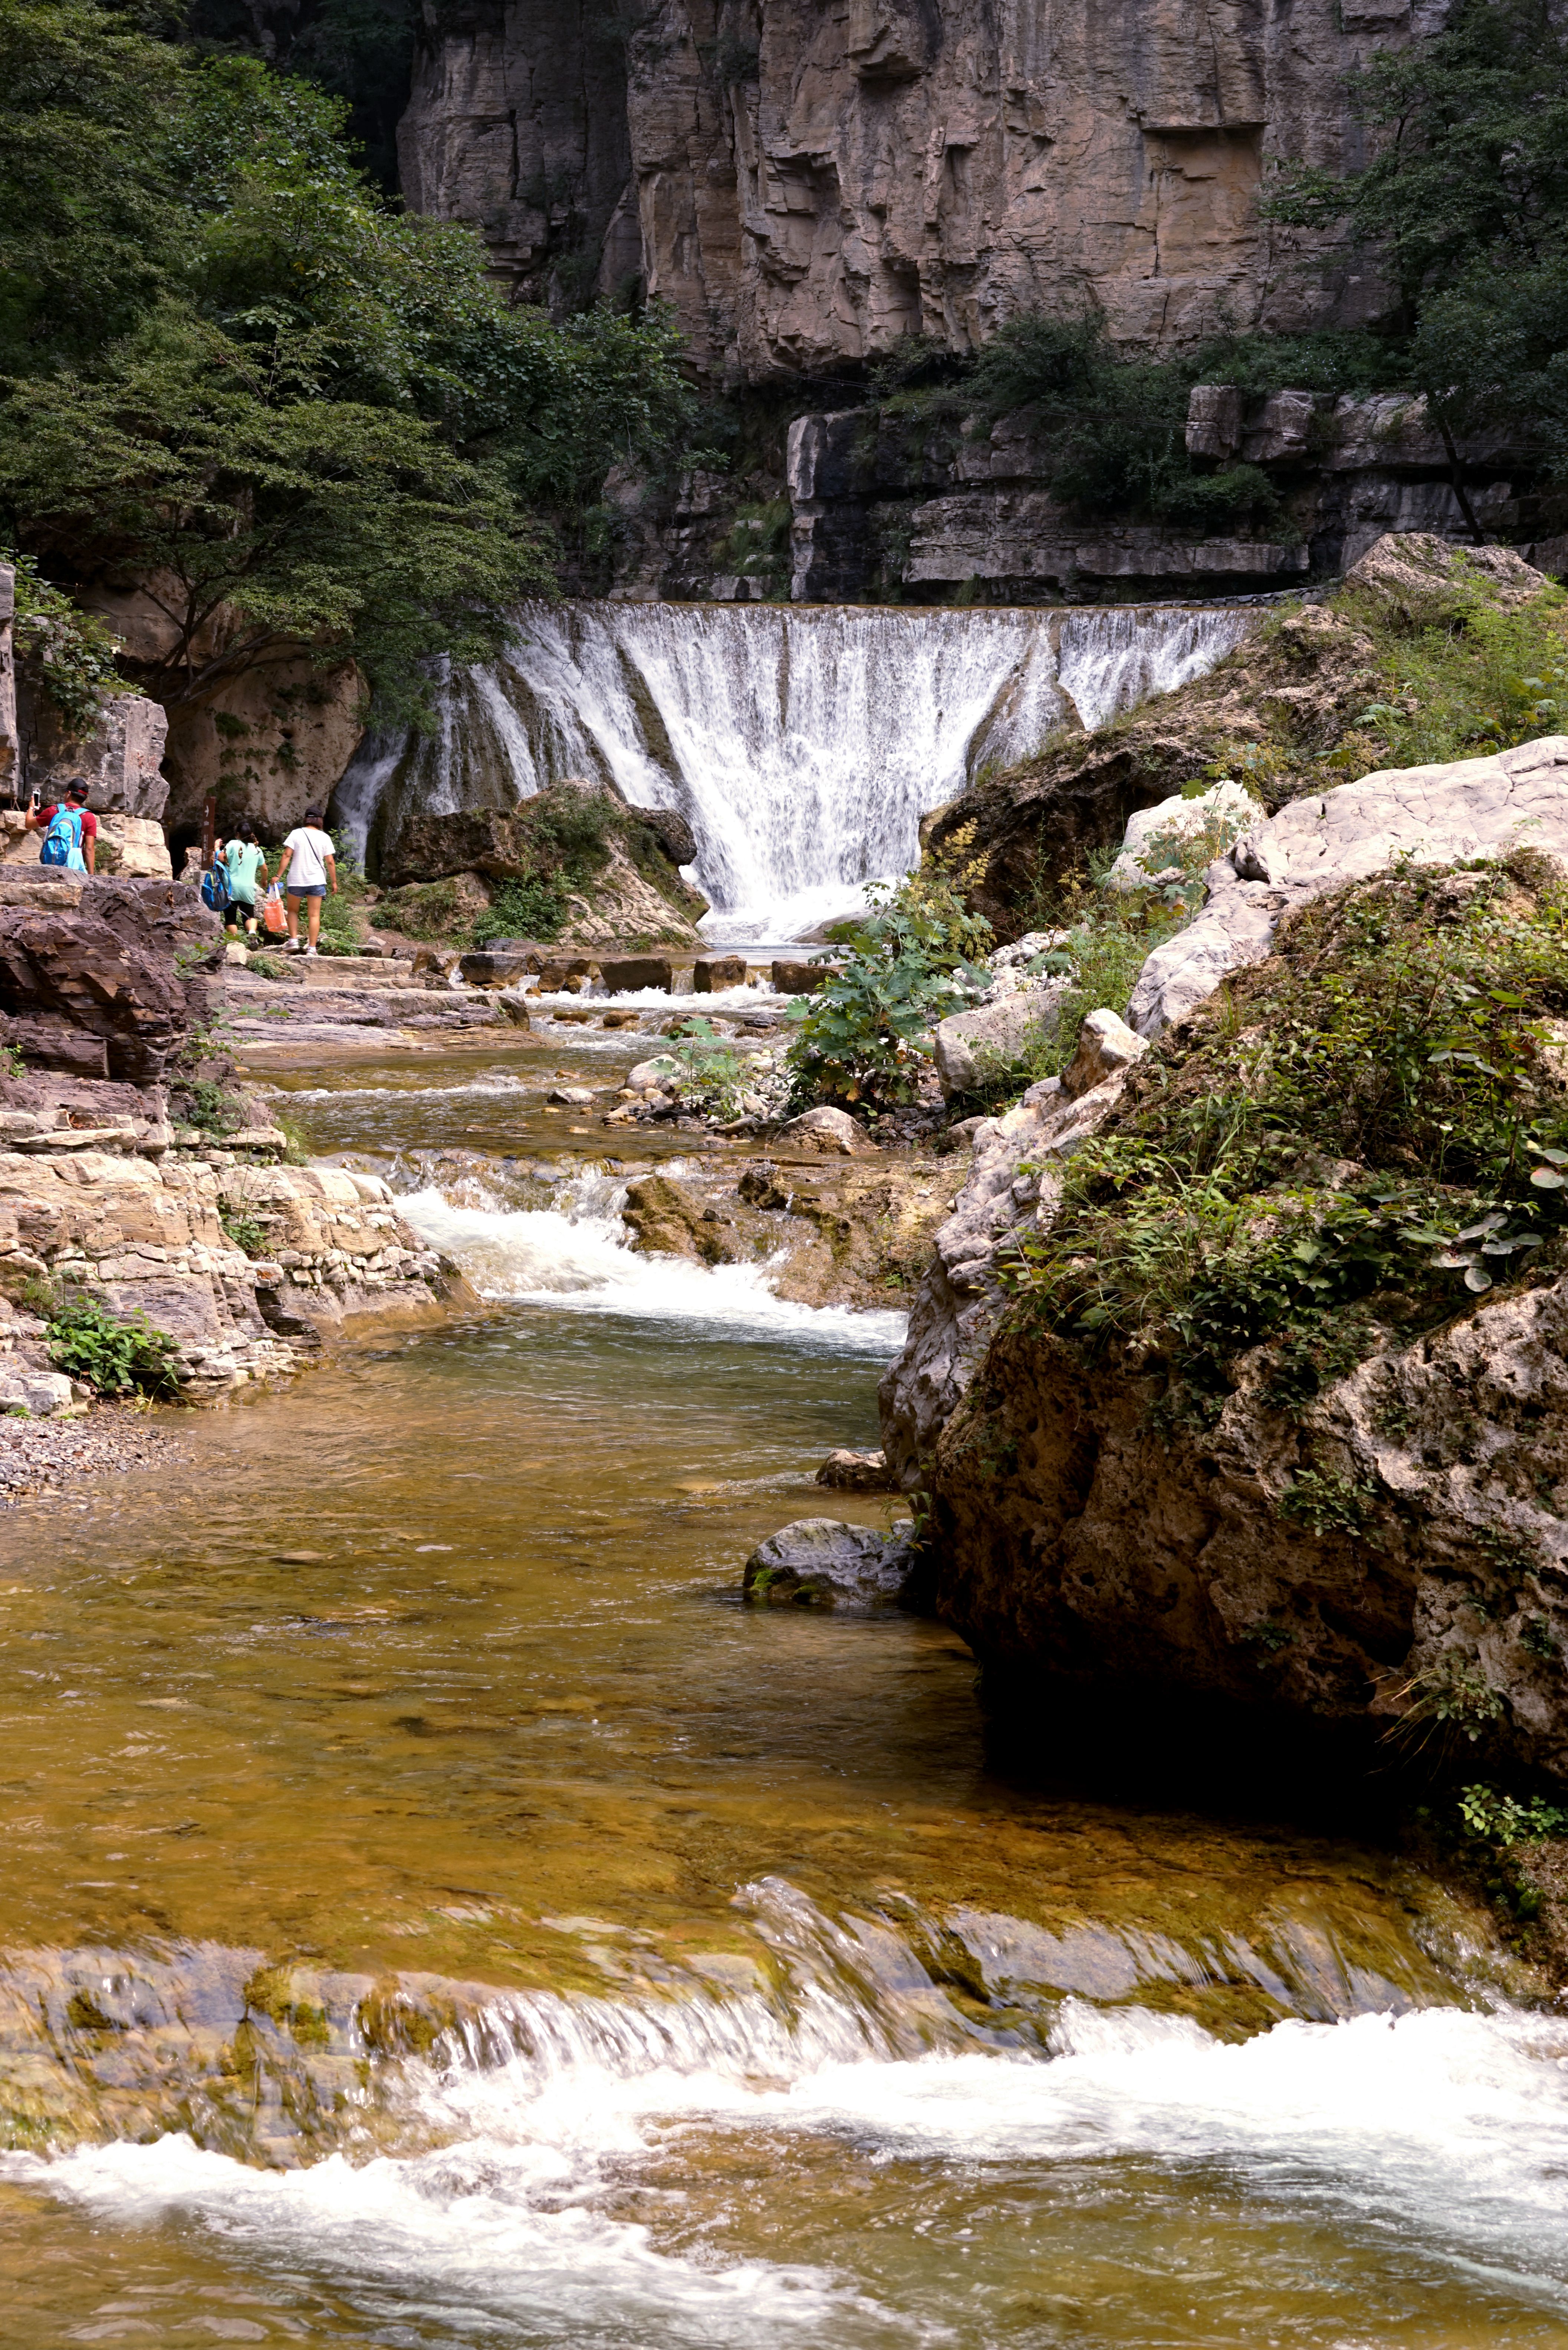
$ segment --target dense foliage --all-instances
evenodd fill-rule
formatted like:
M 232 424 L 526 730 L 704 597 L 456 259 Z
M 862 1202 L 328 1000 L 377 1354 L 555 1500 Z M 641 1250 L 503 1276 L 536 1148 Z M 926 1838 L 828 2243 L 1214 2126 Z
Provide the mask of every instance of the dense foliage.
M 538 312 L 509 308 L 485 273 L 483 245 L 471 231 L 398 213 L 360 171 L 346 141 L 344 103 L 244 57 L 203 57 L 146 35 L 93 0 L 0 0 L 0 206 L 9 223 L 0 274 L 0 525 L 57 574 L 148 579 L 167 625 L 148 682 L 165 702 L 199 695 L 294 638 L 335 661 L 356 657 L 390 715 L 420 701 L 420 662 L 436 652 L 468 660 L 496 649 L 509 603 L 550 581 L 548 537 L 535 516 L 568 519 L 594 500 L 611 460 L 655 458 L 682 429 L 688 404 L 668 319 L 590 311 L 558 328 Z
M 67 1295 L 54 1305 L 47 1323 L 49 1357 L 60 1371 L 90 1386 L 101 1396 L 141 1393 L 164 1399 L 177 1395 L 177 1351 L 173 1339 L 154 1328 L 140 1313 L 127 1317 L 115 1315 L 99 1302 L 79 1293 Z
M 1568 1011 L 1568 897 L 1556 868 L 1523 851 L 1504 866 L 1453 873 L 1411 870 L 1327 898 L 1292 922 L 1272 962 L 1233 981 L 1205 1012 L 1201 1035 L 1175 1060 L 1158 1050 L 1135 1078 L 1117 1124 L 1074 1159 L 1064 1209 L 1048 1232 L 1022 1241 L 1011 1278 L 1036 1315 L 1089 1347 L 1137 1333 L 1169 1363 L 1171 1411 L 1204 1419 L 1232 1388 L 1237 1357 L 1266 1340 L 1273 1344 L 1264 1386 L 1283 1409 L 1303 1402 L 1366 1352 L 1372 1321 L 1415 1329 L 1442 1319 L 1470 1295 L 1557 1260 L 1567 1219 L 1568 1102 L 1552 1024 Z M 1299 1497 L 1320 1519 L 1356 1509 L 1356 1496 L 1325 1491 Z
M 1402 343 L 1406 380 L 1425 391 L 1440 425 L 1455 432 L 1491 418 L 1528 429 L 1553 473 L 1568 473 L 1568 26 L 1548 0 L 1459 0 L 1440 31 L 1398 50 L 1378 52 L 1353 79 L 1355 111 L 1374 133 L 1374 161 L 1346 182 L 1312 168 L 1286 172 L 1269 208 L 1277 219 L 1301 224 L 1374 251 L 1376 269 L 1392 278 L 1397 307 L 1387 325 Z
M 826 1100 L 870 1111 L 915 1101 L 931 1053 L 929 1032 L 939 1020 L 964 1007 L 991 977 L 975 965 L 992 935 L 988 922 L 967 912 L 951 877 L 927 867 L 898 885 L 869 889 L 870 911 L 848 927 L 844 951 L 815 993 L 791 1002 L 795 1035 L 788 1055 L 797 1099 Z

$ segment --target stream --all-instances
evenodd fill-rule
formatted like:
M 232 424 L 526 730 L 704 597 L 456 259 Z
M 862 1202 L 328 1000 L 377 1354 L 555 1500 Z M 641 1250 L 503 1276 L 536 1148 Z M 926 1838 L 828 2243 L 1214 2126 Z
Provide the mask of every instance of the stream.
M 800 2350 L 1156 2349 L 1469 2350 L 1568 2345 L 1568 2024 L 1509 2005 L 1472 1914 L 1382 1847 L 1290 1825 L 1204 1818 L 1015 1782 L 990 1764 L 968 1650 L 929 1622 L 742 1608 L 741 1563 L 786 1519 L 822 1513 L 885 1523 L 890 1499 L 823 1494 L 811 1481 L 828 1449 L 877 1442 L 876 1379 L 901 1336 L 900 1316 L 788 1305 L 760 1265 L 705 1268 L 628 1252 L 617 1205 L 633 1165 L 691 1139 L 631 1136 L 618 1162 L 544 1102 L 549 1085 L 648 1049 L 620 1036 L 362 1061 L 274 1077 L 318 1149 L 390 1174 L 414 1222 L 463 1262 L 485 1303 L 470 1319 L 376 1335 L 284 1392 L 182 1422 L 180 1463 L 0 1518 L 0 1826 L 5 1854 L 0 2275 L 6 2350 L 82 2343 Z

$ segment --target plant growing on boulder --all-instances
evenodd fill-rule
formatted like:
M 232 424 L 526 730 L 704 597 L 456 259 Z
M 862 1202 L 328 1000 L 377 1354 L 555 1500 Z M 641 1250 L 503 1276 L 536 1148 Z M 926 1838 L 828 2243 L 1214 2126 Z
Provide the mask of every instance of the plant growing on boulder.
M 1568 1094 L 1557 1067 L 1552 1016 L 1568 1012 L 1568 897 L 1555 868 L 1524 851 L 1501 866 L 1465 871 L 1410 870 L 1324 898 L 1282 929 L 1274 959 L 1235 979 L 1197 1015 L 1196 1035 L 1157 1049 L 1134 1075 L 1113 1124 L 1074 1159 L 1063 1213 L 1048 1232 L 1020 1240 L 1008 1277 L 1029 1314 L 1095 1347 L 1138 1331 L 1169 1367 L 1165 1411 L 1211 1418 L 1234 1386 L 1238 1358 L 1262 1343 L 1272 1348 L 1262 1390 L 1293 1410 L 1372 1347 L 1378 1326 L 1416 1332 L 1446 1320 L 1473 1295 L 1562 1261 L 1568 1188 L 1552 1180 L 1568 1149 Z M 1333 1516 L 1321 1478 L 1294 1505 L 1313 1520 Z

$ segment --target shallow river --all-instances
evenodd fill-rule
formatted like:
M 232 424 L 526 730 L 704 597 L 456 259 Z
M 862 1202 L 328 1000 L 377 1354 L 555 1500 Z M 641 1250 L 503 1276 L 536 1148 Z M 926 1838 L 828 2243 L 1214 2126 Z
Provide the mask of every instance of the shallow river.
M 810 1476 L 831 1445 L 875 1442 L 875 1382 L 898 1323 L 780 1304 L 761 1271 L 650 1263 L 620 1246 L 614 1177 L 565 1155 L 598 1147 L 544 1121 L 543 1087 L 588 1060 L 538 1047 L 287 1080 L 321 1147 L 396 1168 L 415 1216 L 465 1257 L 489 1303 L 472 1323 L 380 1339 L 280 1396 L 185 1423 L 182 1467 L 0 1521 L 0 1820 L 6 1866 L 0 1991 L 0 2342 L 16 2350 L 79 2342 L 857 2350 L 890 2345 L 1323 2345 L 1323 2350 L 1568 2345 L 1568 2027 L 1511 2009 L 1487 1986 L 1470 1921 L 1386 1852 L 1308 1832 L 1127 1809 L 1012 1783 L 988 1767 L 968 1652 L 929 1624 L 743 1611 L 734 1593 L 746 1552 L 778 1523 L 824 1506 Z M 877 1523 L 889 1503 L 832 1505 Z

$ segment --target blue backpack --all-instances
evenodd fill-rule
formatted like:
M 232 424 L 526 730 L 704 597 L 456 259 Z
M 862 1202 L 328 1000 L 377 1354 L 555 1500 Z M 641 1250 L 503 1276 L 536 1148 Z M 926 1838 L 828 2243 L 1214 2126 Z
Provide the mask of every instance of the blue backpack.
M 215 855 L 213 865 L 203 875 L 201 885 L 201 895 L 203 901 L 211 910 L 222 913 L 232 903 L 232 890 L 226 864 L 220 855 Z
M 83 824 L 81 811 L 60 806 L 50 822 L 40 849 L 40 862 L 45 866 L 64 867 L 76 871 L 87 871 L 82 849 Z

